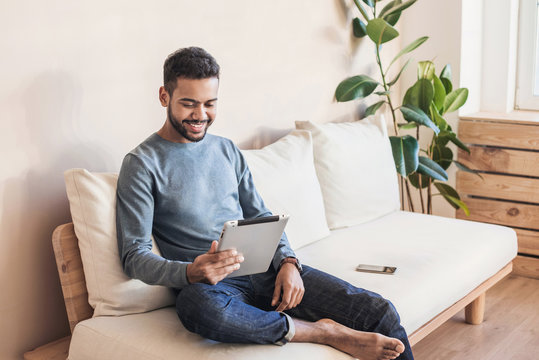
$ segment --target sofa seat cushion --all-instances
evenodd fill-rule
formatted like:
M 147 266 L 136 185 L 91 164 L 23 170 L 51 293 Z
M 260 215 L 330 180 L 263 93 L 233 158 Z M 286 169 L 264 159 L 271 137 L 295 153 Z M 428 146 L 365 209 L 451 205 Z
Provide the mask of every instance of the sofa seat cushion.
M 69 360 L 121 359 L 140 360 L 159 359 L 210 360 L 253 360 L 284 359 L 351 360 L 351 357 L 328 346 L 303 343 L 290 343 L 284 346 L 265 345 L 225 344 L 205 339 L 186 330 L 178 319 L 174 308 L 169 307 L 140 314 L 134 314 L 117 317 L 97 317 L 80 322 L 76 327 L 73 333 L 69 352 Z
M 510 262 L 517 255 L 517 241 L 515 232 L 510 228 L 488 224 L 415 213 L 398 211 L 358 226 L 333 231 L 329 237 L 299 250 L 297 254 L 304 263 L 337 276 L 355 285 L 378 293 L 392 301 L 401 315 L 402 323 L 409 335 L 459 300 Z M 359 263 L 393 266 L 398 268 L 394 275 L 363 273 L 353 271 Z

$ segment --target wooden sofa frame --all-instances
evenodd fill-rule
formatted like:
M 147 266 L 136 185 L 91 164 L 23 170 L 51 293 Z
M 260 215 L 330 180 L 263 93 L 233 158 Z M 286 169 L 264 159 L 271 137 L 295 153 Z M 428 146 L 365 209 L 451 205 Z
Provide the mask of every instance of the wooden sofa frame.
M 79 322 L 92 317 L 93 310 L 88 301 L 88 296 L 82 262 L 77 238 L 74 231 L 73 222 L 58 226 L 55 230 L 52 237 L 53 246 L 71 332 Z M 503 268 L 453 305 L 442 312 L 408 336 L 412 346 L 418 342 L 464 308 L 466 322 L 472 324 L 479 324 L 483 321 L 485 306 L 485 297 L 486 291 L 502 279 L 512 271 L 512 261 Z

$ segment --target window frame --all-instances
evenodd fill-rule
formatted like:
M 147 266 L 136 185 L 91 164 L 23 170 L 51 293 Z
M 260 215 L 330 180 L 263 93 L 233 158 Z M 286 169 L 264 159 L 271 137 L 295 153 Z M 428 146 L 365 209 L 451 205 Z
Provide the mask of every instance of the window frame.
M 519 13 L 518 53 L 517 66 L 517 79 L 515 99 L 515 109 L 520 110 L 539 110 L 539 94 L 534 96 L 535 79 L 538 74 L 539 69 L 535 65 L 536 58 L 539 57 L 537 45 L 538 41 L 537 21 L 538 19 L 539 0 L 534 1 L 526 0 L 520 0 Z M 528 31 L 533 28 L 536 31 Z

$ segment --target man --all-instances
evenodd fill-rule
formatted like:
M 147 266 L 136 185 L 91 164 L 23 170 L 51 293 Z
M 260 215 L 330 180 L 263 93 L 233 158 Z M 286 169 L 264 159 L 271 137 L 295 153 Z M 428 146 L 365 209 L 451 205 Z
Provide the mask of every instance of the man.
M 244 257 L 233 250 L 217 252 L 217 240 L 224 221 L 271 215 L 255 188 L 245 160 L 231 140 L 205 133 L 215 119 L 219 84 L 219 67 L 214 58 L 202 49 L 193 47 L 179 50 L 168 57 L 164 65 L 164 85 L 159 90 L 159 99 L 162 106 L 167 108 L 167 117 L 162 128 L 125 156 L 118 181 L 117 208 L 118 245 L 125 273 L 149 284 L 158 284 L 174 288 L 177 294 L 176 308 L 180 320 L 188 330 L 219 342 L 275 344 L 283 345 L 288 342 L 309 342 L 325 344 L 362 359 L 413 359 L 411 349 L 397 313 L 392 304 L 378 295 L 355 287 L 339 279 L 307 266 L 301 266 L 283 234 L 270 267 L 266 273 L 230 278 L 225 277 L 239 268 Z M 163 256 L 159 257 L 151 252 L 153 234 Z

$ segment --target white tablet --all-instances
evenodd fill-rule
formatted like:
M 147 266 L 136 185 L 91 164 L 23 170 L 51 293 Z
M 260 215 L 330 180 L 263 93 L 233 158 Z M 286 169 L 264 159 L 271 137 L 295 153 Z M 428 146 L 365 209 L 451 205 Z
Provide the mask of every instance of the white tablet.
M 227 221 L 224 225 L 221 234 L 217 251 L 235 249 L 244 256 L 244 262 L 240 264 L 240 268 L 226 277 L 234 277 L 265 272 L 267 271 L 272 260 L 289 218 L 289 215 L 274 215 L 272 216 L 243 220 Z

